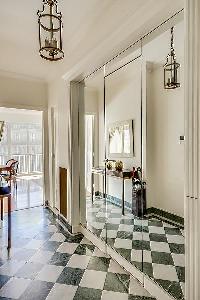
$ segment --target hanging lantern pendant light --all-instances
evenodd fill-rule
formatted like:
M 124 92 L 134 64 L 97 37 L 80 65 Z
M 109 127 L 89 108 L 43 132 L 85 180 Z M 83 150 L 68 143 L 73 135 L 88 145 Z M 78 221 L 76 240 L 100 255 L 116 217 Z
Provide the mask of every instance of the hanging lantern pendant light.
M 62 14 L 59 12 L 58 14 L 57 7 L 57 0 L 43 0 L 43 9 L 42 11 L 38 11 L 39 35 L 39 43 L 40 47 L 39 52 L 41 57 L 47 60 L 54 61 L 61 60 L 64 56 L 64 52 L 62 48 L 62 30 L 63 26 L 62 19 Z
M 174 46 L 174 27 L 172 27 L 171 30 L 171 49 L 169 54 L 168 54 L 166 63 L 164 66 L 164 88 L 167 89 L 174 89 L 180 87 L 180 84 L 178 79 L 179 75 L 179 70 L 180 65 L 176 60 L 176 56 Z

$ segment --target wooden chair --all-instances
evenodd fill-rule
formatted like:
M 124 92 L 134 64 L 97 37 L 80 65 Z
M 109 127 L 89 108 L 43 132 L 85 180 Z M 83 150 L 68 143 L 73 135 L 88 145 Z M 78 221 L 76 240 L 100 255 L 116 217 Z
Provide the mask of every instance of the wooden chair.
M 11 159 L 6 162 L 6 166 L 7 166 L 11 168 L 11 172 L 9 172 L 2 174 L 7 182 L 11 180 L 14 184 L 14 188 L 16 193 L 16 199 L 17 197 L 17 177 L 19 162 L 14 159 Z

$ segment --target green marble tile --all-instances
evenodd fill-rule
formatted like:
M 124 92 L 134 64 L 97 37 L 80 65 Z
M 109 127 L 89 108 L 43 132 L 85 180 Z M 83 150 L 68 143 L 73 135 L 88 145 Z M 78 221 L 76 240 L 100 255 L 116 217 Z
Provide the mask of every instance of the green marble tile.
M 160 264 L 169 265 L 174 265 L 173 259 L 171 254 L 169 253 L 162 252 L 158 252 L 152 251 L 151 254 L 152 259 L 152 263 Z

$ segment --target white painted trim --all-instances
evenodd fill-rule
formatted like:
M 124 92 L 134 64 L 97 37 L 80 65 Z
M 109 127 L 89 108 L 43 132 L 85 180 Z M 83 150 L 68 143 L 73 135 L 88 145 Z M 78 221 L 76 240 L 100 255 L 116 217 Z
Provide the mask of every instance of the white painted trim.
M 93 233 L 84 227 L 82 226 L 80 226 L 81 233 L 90 241 L 98 248 L 103 252 L 106 254 L 107 253 L 106 244 L 105 242 L 104 242 L 93 234 Z
M 45 78 L 32 76 L 18 73 L 6 71 L 4 70 L 0 70 L 0 76 L 11 78 L 24 80 L 28 81 L 32 81 L 39 82 L 47 83 L 47 80 Z
M 81 225 L 75 225 L 77 226 L 72 226 L 72 232 L 73 234 L 77 234 L 81 232 L 81 227 L 80 229 Z
M 199 157 L 200 149 L 200 95 L 199 91 L 200 81 L 200 12 L 200 0 L 185 0 L 185 27 L 186 31 L 185 48 L 185 134 L 186 138 L 185 165 L 185 232 L 186 242 L 185 246 L 186 258 L 186 275 L 185 294 L 186 300 L 200 300 L 200 155 Z
M 0 107 L 5 108 L 21 109 L 28 110 L 43 111 L 47 111 L 48 109 L 48 107 L 46 106 L 36 106 L 25 104 L 27 105 L 14 104 L 16 105 L 10 104 L 9 104 L 6 102 L 1 102 L 0 100 Z

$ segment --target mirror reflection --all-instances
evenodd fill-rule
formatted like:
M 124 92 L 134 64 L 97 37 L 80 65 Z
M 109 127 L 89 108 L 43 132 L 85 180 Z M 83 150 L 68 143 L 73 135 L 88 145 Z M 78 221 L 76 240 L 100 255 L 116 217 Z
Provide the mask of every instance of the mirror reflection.
M 168 294 L 176 299 L 184 299 L 185 266 L 184 225 L 184 101 L 183 89 L 184 81 L 183 75 L 184 64 L 184 22 L 173 24 L 173 31 L 169 24 L 159 32 L 147 38 L 143 42 L 142 56 L 132 60 L 137 56 L 134 51 L 119 62 L 108 65 L 106 70 L 105 81 L 103 71 L 85 81 L 85 182 L 87 194 L 86 207 L 86 227 L 112 251 L 128 262 L 132 274 L 143 274 L 144 281 L 149 278 Z M 171 67 L 166 69 L 166 62 L 171 63 Z M 177 65 L 179 69 L 174 72 Z

